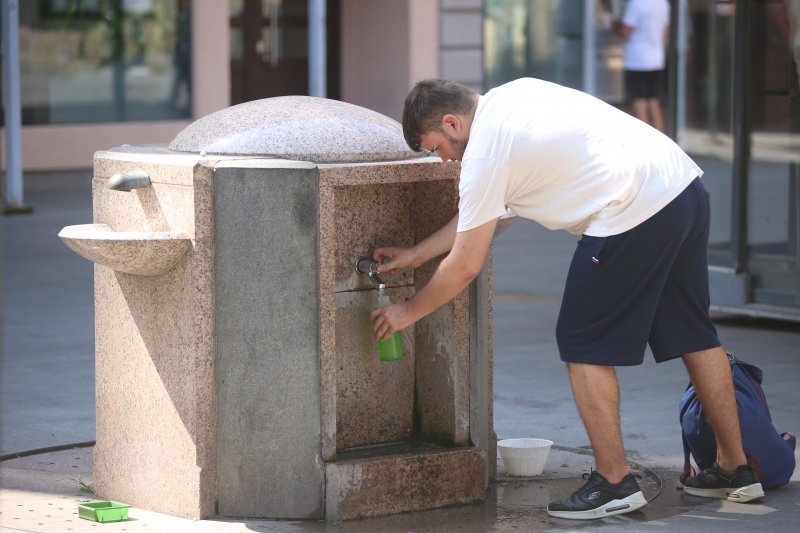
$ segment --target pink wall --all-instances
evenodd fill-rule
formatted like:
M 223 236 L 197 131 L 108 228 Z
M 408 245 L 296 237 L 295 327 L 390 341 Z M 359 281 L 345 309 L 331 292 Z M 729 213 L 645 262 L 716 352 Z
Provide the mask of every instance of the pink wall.
M 24 171 L 41 171 L 91 168 L 94 152 L 125 144 L 167 143 L 192 121 L 175 121 L 140 122 L 24 127 L 22 133 L 23 167 Z M 228 2 L 194 2 L 193 17 L 193 106 L 195 117 L 198 118 L 228 106 L 230 99 Z M 4 170 L 6 161 L 4 130 L 0 138 L 0 159 Z
M 405 95 L 417 80 L 439 75 L 439 2 L 434 0 L 341 0 L 341 100 L 369 108 L 399 120 Z M 125 144 L 167 143 L 192 121 L 140 122 L 24 127 L 22 132 L 23 168 L 27 171 L 90 169 L 94 152 Z M 230 105 L 230 85 L 228 3 L 223 1 L 205 1 L 193 3 L 193 102 L 195 119 Z M 5 143 L 0 134 L 0 165 L 5 166 Z
M 341 78 L 342 100 L 374 110 L 399 120 L 404 98 L 413 84 L 420 79 L 436 76 L 438 71 L 438 2 L 429 0 L 342 0 L 341 5 Z

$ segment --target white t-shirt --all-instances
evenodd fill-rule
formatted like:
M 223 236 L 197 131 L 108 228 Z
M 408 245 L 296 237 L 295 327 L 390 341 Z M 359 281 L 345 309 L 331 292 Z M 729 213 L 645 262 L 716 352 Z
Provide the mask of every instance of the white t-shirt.
M 621 23 L 633 29 L 623 46 L 624 65 L 626 70 L 644 71 L 659 70 L 663 69 L 665 64 L 664 38 L 665 28 L 669 26 L 670 9 L 668 0 L 628 0 Z
M 585 93 L 540 80 L 525 77 L 496 88 L 479 98 L 461 165 L 458 231 L 470 230 L 505 214 L 509 208 L 515 214 L 535 221 L 550 229 L 563 229 L 575 234 L 606 236 L 622 233 L 648 219 L 675 198 L 702 171 L 672 140 L 647 124 Z

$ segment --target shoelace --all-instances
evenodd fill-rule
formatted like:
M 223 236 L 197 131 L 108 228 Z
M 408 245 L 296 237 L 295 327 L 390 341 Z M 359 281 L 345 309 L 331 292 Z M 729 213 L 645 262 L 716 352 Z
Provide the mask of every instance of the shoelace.
M 594 476 L 597 472 L 592 468 L 590 468 L 590 472 L 589 473 L 585 473 L 585 471 L 582 475 L 582 479 L 587 481 Z
M 658 497 L 662 492 L 666 484 L 661 476 L 653 472 L 654 475 L 658 482 L 658 489 L 654 495 L 651 498 L 647 499 L 647 503 L 649 503 Z M 583 479 L 588 481 L 596 472 L 593 468 L 590 468 L 590 472 L 581 474 Z

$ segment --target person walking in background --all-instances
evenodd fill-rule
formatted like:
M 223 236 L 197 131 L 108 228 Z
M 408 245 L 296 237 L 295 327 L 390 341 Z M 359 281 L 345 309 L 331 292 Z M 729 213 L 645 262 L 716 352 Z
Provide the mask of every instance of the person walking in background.
M 416 267 L 447 252 L 429 283 L 408 301 L 379 308 L 371 314 L 374 338 L 384 341 L 456 297 L 478 275 L 488 254 L 498 219 L 509 211 L 552 229 L 562 229 L 581 236 L 569 270 L 556 331 L 560 357 L 566 363 L 577 407 L 588 433 L 597 467 L 583 486 L 565 500 L 550 503 L 547 513 L 561 518 L 590 519 L 634 511 L 647 503 L 625 459 L 621 431 L 616 366 L 641 365 L 648 343 L 658 363 L 682 358 L 717 438 L 718 464 L 684 481 L 685 493 L 742 502 L 764 497 L 762 487 L 743 450 L 730 365 L 710 319 L 707 253 L 709 229 L 709 198 L 700 178 L 703 172 L 671 139 L 635 118 L 586 93 L 528 77 L 502 85 L 481 96 L 461 84 L 443 80 L 424 80 L 412 89 L 403 108 L 403 132 L 411 149 L 435 152 L 444 160 L 461 160 L 458 213 L 445 226 L 410 248 L 380 247 L 372 252 L 380 273 Z
M 665 43 L 669 29 L 670 9 L 668 0 L 628 0 L 622 18 L 613 24 L 613 30 L 624 42 L 623 50 L 625 74 L 625 88 L 626 100 L 631 107 L 633 115 L 662 132 L 666 129 L 658 96 L 660 83 L 665 65 Z

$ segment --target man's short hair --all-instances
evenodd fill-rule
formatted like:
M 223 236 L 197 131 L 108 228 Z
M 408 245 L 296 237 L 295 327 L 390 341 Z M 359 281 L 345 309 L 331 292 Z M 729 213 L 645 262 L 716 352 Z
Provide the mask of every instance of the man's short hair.
M 472 110 L 476 94 L 473 90 L 457 82 L 438 79 L 427 79 L 417 83 L 405 99 L 402 121 L 404 137 L 410 148 L 415 151 L 421 151 L 420 143 L 421 136 L 431 131 L 441 131 L 441 118 L 448 114 L 455 114 L 468 115 Z

